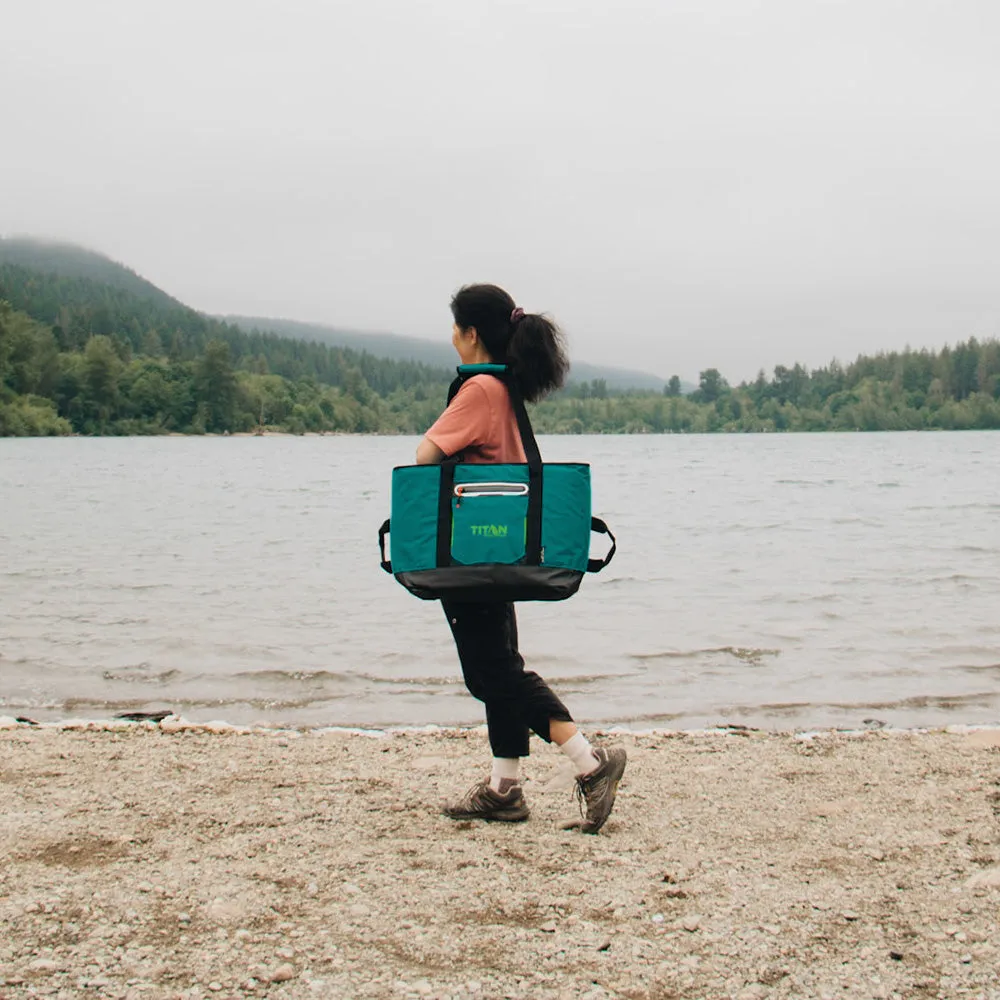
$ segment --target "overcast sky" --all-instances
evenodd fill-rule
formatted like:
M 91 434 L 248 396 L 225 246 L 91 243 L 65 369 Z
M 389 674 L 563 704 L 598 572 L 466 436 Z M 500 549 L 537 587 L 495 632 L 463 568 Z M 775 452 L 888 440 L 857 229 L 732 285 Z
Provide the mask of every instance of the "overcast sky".
M 178 298 L 204 311 L 270 315 L 427 337 L 450 336 L 449 296 L 462 282 L 497 281 L 528 310 L 549 310 L 567 328 L 574 357 L 693 378 L 712 365 L 734 381 L 797 359 L 811 365 L 904 345 L 929 346 L 1000 333 L 1000 7 L 994 0 L 635 0 L 518 0 L 281 0 L 33 0 L 6 5 L 0 32 L 0 234 L 28 233 L 82 242 L 124 262 Z

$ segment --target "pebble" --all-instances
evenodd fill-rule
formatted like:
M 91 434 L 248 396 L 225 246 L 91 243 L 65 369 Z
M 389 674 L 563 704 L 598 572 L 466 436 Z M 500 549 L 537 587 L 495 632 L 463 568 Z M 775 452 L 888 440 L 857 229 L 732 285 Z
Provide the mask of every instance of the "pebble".
M 213 981 L 208 984 L 208 988 L 210 991 L 217 992 L 221 991 L 223 989 L 223 985 L 217 981 Z
M 853 911 L 843 911 L 842 915 L 844 920 L 850 922 L 857 921 L 859 918 L 859 914 Z
M 283 982 L 293 979 L 295 975 L 295 969 L 291 964 L 285 963 L 278 966 L 270 976 L 271 982 Z
M 694 915 L 682 919 L 681 925 L 685 931 L 692 933 L 696 932 L 700 927 L 701 923 L 701 917 Z
M 179 923 L 191 923 L 191 916 L 186 912 L 181 912 L 177 914 L 177 919 Z

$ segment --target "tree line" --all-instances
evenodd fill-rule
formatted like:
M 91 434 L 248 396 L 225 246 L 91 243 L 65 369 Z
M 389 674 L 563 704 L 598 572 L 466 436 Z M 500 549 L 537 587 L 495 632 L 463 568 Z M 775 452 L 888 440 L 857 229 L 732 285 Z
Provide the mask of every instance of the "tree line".
M 612 399 L 599 390 L 560 396 L 539 408 L 538 429 L 544 432 L 710 433 L 715 432 L 863 431 L 947 429 L 1000 429 L 1000 341 L 972 339 L 938 351 L 908 349 L 859 357 L 847 366 L 837 361 L 811 371 L 800 365 L 776 367 L 770 377 L 761 370 L 756 379 L 732 387 L 715 367 L 701 372 L 697 389 L 683 396 L 676 376 L 670 379 L 662 395 L 630 393 Z
M 259 431 L 421 433 L 440 414 L 450 371 L 260 331 L 245 331 L 190 310 L 158 290 L 119 287 L 89 278 L 53 274 L 0 262 L 0 435 L 210 433 Z M 910 350 L 878 354 L 810 370 L 798 364 L 731 386 L 717 368 L 701 371 L 697 388 L 685 394 L 677 375 L 660 391 L 614 392 L 600 379 L 573 385 L 532 408 L 537 430 L 544 433 L 655 433 L 895 430 L 1000 428 L 1000 341 L 971 339 L 940 351 Z

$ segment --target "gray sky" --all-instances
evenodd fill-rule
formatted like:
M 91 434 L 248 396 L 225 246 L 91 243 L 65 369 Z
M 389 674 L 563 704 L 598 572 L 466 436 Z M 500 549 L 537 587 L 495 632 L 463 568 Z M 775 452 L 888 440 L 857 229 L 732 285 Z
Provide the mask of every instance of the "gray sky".
M 0 230 L 81 241 L 122 261 L 187 303 L 207 311 L 269 315 L 447 339 L 449 294 L 465 281 L 501 282 L 528 310 L 549 310 L 566 326 L 576 358 L 690 377 L 714 365 L 734 382 L 780 363 L 819 364 L 865 352 L 1000 334 L 1000 6 L 992 0 L 628 0 L 624 3 L 538 0 L 281 0 L 35 0 L 6 6 L 0 33 Z

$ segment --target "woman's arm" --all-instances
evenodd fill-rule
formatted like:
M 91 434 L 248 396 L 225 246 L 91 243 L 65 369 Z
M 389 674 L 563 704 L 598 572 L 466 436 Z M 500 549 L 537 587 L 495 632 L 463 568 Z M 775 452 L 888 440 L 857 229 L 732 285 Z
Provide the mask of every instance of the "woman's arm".
M 457 455 L 470 446 L 475 446 L 485 439 L 490 429 L 491 415 L 490 405 L 484 389 L 478 380 L 492 378 L 492 376 L 476 376 L 465 382 L 444 412 L 431 427 L 417 448 L 416 464 L 439 464 L 450 455 Z
M 445 453 L 431 440 L 425 436 L 418 446 L 416 453 L 416 464 L 440 464 L 446 457 Z

